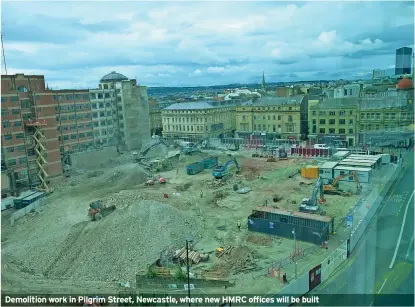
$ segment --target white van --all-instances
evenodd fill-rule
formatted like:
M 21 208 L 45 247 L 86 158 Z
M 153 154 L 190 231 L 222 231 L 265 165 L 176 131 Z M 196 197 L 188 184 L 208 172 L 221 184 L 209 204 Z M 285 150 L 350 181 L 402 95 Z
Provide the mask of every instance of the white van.
M 314 144 L 314 149 L 329 149 L 330 147 L 325 144 Z

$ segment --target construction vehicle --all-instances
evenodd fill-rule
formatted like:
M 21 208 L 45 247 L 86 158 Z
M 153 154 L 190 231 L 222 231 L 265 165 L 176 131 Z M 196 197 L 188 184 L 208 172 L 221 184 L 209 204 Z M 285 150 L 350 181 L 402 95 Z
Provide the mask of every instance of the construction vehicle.
M 237 173 L 240 169 L 239 165 L 236 159 L 234 158 L 232 158 L 223 165 L 219 165 L 213 169 L 212 174 L 215 178 L 216 179 L 221 179 L 232 175 L 232 169 L 235 168 Z
M 282 147 L 278 149 L 279 160 L 287 160 L 288 158 L 287 153 L 285 149 L 285 148 Z
M 339 188 L 339 181 L 344 178 L 348 178 L 353 177 L 354 181 L 356 184 L 356 195 L 360 195 L 362 190 L 362 186 L 360 184 L 357 173 L 356 171 L 349 173 L 340 175 L 330 182 L 330 179 L 328 184 L 323 184 L 323 190 L 324 194 L 328 194 L 346 196 L 351 196 L 353 192 L 349 191 L 344 191 Z
M 100 220 L 101 218 L 106 216 L 113 212 L 116 208 L 116 206 L 114 205 L 108 206 L 108 207 L 103 204 L 101 200 L 100 200 L 92 202 L 89 206 L 88 215 L 92 221 Z
M 324 203 L 326 202 L 324 198 L 322 179 L 319 177 L 313 189 L 311 198 L 304 198 L 301 203 L 299 209 L 300 212 L 315 214 L 325 215 L 325 211 L 322 210 L 320 204 L 318 203 Z M 320 199 L 317 199 L 318 193 L 320 193 Z
M 195 152 L 199 152 L 200 150 L 196 144 L 192 142 L 183 142 L 180 144 L 181 148 L 181 153 L 185 154 L 186 155 L 190 155 Z

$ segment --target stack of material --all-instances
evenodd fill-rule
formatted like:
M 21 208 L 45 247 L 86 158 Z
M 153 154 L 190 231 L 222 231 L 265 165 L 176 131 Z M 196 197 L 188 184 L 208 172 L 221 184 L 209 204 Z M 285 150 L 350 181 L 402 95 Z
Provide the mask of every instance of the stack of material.
M 189 261 L 191 260 L 194 264 L 198 264 L 200 261 L 201 260 L 200 253 L 195 251 L 190 251 L 190 249 L 188 253 Z M 182 248 L 178 253 L 176 256 L 178 258 L 185 262 L 187 261 L 187 255 L 186 248 Z

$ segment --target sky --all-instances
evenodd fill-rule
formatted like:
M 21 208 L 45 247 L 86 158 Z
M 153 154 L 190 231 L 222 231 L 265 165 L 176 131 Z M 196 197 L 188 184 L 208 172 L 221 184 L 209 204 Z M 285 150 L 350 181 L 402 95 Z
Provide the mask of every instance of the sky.
M 264 71 L 267 82 L 284 82 L 304 80 L 369 78 L 373 69 L 392 69 L 395 63 L 395 48 L 414 45 L 414 5 L 412 1 L 388 2 L 350 2 L 344 1 L 316 2 L 255 2 L 217 1 L 201 2 L 191 1 L 149 2 L 94 1 L 5 1 L 1 2 L 2 32 L 8 74 L 44 74 L 48 85 L 54 89 L 73 88 L 97 88 L 100 78 L 113 70 L 135 79 L 142 85 L 153 86 L 203 86 L 236 83 L 260 83 Z

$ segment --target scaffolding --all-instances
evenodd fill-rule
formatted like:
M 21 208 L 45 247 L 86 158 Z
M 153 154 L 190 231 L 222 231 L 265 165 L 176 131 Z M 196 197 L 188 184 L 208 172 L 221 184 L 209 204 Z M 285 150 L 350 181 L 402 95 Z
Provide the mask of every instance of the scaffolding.
M 44 192 L 51 192 L 51 189 L 48 184 L 49 180 L 48 179 L 49 176 L 44 168 L 47 164 L 47 160 L 46 156 L 48 152 L 42 143 L 46 139 L 42 131 L 42 128 L 47 125 L 46 121 L 38 119 L 36 120 L 30 120 L 24 121 L 25 127 L 34 127 L 34 133 L 32 137 L 33 138 L 35 147 L 34 148 L 37 157 L 36 162 L 37 166 L 39 167 L 39 171 L 37 175 L 41 183 L 35 188 Z

